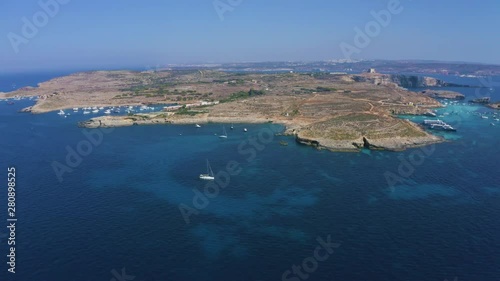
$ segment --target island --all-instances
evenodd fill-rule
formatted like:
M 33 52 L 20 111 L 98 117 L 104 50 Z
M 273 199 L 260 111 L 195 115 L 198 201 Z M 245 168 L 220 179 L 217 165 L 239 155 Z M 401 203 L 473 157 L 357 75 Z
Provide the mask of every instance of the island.
M 488 108 L 489 107 L 493 109 L 500 109 L 500 102 L 496 102 L 488 104 Z
M 428 90 L 425 90 L 421 91 L 421 93 L 430 97 L 438 99 L 443 99 L 460 100 L 464 100 L 466 96 L 462 94 L 454 91 L 433 90 L 426 89 Z
M 181 70 L 147 71 L 97 71 L 77 73 L 41 83 L 36 87 L 28 87 L 4 94 L 0 98 L 38 96 L 37 104 L 25 110 L 35 114 L 67 109 L 97 106 L 164 105 L 164 110 L 159 112 L 104 116 L 92 118 L 78 125 L 87 128 L 163 124 L 242 123 L 279 123 L 286 127 L 285 134 L 292 135 L 301 143 L 337 151 L 356 151 L 362 148 L 392 150 L 400 150 L 445 141 L 439 137 L 427 132 L 420 126 L 396 115 L 423 115 L 434 109 L 442 106 L 440 102 L 430 96 L 408 90 L 409 87 L 425 87 L 448 86 L 445 82 L 433 78 L 375 73 L 343 74 L 319 72 L 303 73 L 249 73 L 186 69 Z

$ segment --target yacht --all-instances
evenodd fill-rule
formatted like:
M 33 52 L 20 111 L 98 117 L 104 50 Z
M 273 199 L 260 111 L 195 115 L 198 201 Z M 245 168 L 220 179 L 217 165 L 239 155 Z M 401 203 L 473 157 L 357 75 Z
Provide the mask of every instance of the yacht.
M 199 177 L 200 179 L 205 180 L 213 180 L 215 179 L 214 174 L 211 168 L 208 159 L 207 161 L 207 173 L 205 174 L 200 174 Z
M 61 109 L 58 113 L 58 115 L 65 115 L 65 112 L 62 110 Z
M 451 131 L 456 131 L 456 129 L 451 126 L 447 124 L 435 124 L 430 126 L 430 129 L 436 130 Z
M 455 131 L 457 130 L 450 125 L 446 123 L 441 120 L 437 119 L 438 120 L 424 120 L 423 123 L 424 125 L 428 126 L 429 129 L 437 130 L 450 131 Z
M 111 110 L 110 109 L 106 109 L 108 110 L 104 111 L 105 114 L 111 114 Z
M 195 128 L 199 128 L 202 127 L 198 124 L 194 125 L 197 127 Z
M 91 112 L 94 113 L 98 113 L 100 111 L 97 109 L 95 109 Z
M 82 112 L 84 113 L 82 114 L 90 114 L 91 112 L 86 110 Z
M 423 124 L 428 125 L 433 125 L 437 124 L 441 125 L 445 124 L 444 122 L 438 119 L 436 120 L 425 120 L 424 119 Z
M 218 137 L 220 138 L 224 138 L 225 140 L 228 136 L 227 135 L 227 133 L 224 126 L 223 127 L 223 134 Z
M 246 132 L 248 131 L 247 128 L 244 128 L 243 131 Z

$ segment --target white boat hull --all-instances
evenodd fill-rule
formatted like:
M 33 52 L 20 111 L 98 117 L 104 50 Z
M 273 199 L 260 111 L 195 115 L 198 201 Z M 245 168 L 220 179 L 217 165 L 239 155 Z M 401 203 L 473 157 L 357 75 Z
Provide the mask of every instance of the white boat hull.
M 199 177 L 200 179 L 205 180 L 213 180 L 216 178 L 207 174 L 201 174 Z

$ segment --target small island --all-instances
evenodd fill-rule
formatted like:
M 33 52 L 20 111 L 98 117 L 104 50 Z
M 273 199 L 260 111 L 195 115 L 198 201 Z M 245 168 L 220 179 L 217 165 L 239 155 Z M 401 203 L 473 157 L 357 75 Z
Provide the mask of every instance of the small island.
M 421 93 L 427 96 L 438 99 L 443 99 L 460 100 L 464 100 L 466 96 L 462 94 L 457 92 L 451 91 L 436 90 L 432 90 L 426 89 L 428 90 L 421 91 Z
M 494 103 L 487 104 L 489 105 L 487 106 L 493 109 L 500 109 L 500 102 L 496 102 Z
M 396 117 L 401 114 L 412 115 L 422 115 L 443 105 L 431 96 L 407 90 L 409 86 L 425 87 L 446 86 L 445 82 L 432 78 L 372 73 L 352 74 L 320 73 L 235 73 L 212 70 L 166 70 L 162 71 L 98 71 L 78 73 L 44 82 L 37 87 L 28 87 L 3 95 L 3 98 L 17 96 L 38 96 L 37 104 L 25 111 L 41 113 L 78 107 L 147 105 L 158 104 L 165 105 L 164 111 L 141 114 L 115 115 L 92 118 L 78 125 L 88 128 L 164 124 L 239 123 L 278 123 L 286 126 L 285 134 L 294 136 L 299 143 L 339 151 L 356 151 L 362 148 L 400 150 L 444 141 L 441 137 L 434 136 L 415 123 Z M 438 96 L 449 96 L 448 92 L 442 92 Z M 461 97 L 453 93 L 455 98 Z

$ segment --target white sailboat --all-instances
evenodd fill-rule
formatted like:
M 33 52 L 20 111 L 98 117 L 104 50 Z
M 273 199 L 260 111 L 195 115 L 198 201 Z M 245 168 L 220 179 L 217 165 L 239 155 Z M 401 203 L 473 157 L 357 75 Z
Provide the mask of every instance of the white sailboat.
M 62 110 L 61 109 L 58 113 L 58 115 L 65 115 L 65 112 Z
M 194 125 L 197 127 L 195 128 L 199 128 L 202 127 L 198 124 Z
M 232 123 L 230 129 L 233 130 L 234 129 L 234 125 Z
M 203 180 L 213 180 L 215 179 L 214 174 L 212 170 L 208 160 L 207 161 L 207 173 L 205 174 L 200 174 L 199 178 Z
M 227 138 L 227 136 L 228 138 L 227 133 L 224 126 L 223 127 L 223 134 L 218 137 L 221 138 Z

